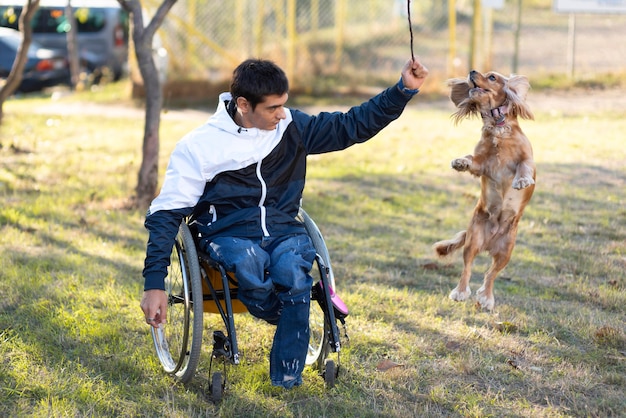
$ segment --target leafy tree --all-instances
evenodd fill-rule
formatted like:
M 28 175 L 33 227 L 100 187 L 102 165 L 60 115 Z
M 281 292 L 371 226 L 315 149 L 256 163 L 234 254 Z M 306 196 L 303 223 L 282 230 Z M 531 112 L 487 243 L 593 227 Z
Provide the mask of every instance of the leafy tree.
M 39 0 L 25 0 L 25 4 L 19 18 L 18 27 L 20 31 L 23 35 L 23 39 L 10 72 L 4 84 L 0 89 L 0 124 L 3 117 L 3 105 L 6 100 L 19 86 L 23 77 L 23 72 L 28 59 L 28 53 L 32 40 L 32 32 L 31 19 L 39 7 Z
M 139 208 L 147 208 L 157 191 L 159 151 L 160 144 L 159 135 L 160 120 L 163 98 L 157 67 L 154 61 L 152 47 L 154 35 L 166 16 L 177 0 L 164 0 L 148 24 L 144 25 L 143 10 L 140 0 L 118 0 L 119 4 L 131 15 L 132 29 L 132 38 L 135 53 L 140 73 L 143 80 L 146 95 L 145 102 L 146 107 L 142 156 L 142 161 L 138 175 L 138 182 L 135 190 L 134 205 Z

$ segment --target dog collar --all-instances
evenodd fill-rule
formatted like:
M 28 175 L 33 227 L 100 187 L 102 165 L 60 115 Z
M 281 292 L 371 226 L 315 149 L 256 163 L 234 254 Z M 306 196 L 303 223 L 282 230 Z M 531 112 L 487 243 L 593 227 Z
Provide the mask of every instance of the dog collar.
M 496 126 L 504 126 L 505 115 L 506 115 L 509 110 L 508 106 L 503 105 L 495 108 L 496 109 L 491 109 L 491 116 L 493 116 L 496 120 Z
M 504 126 L 505 122 L 505 116 L 508 112 L 508 106 L 506 105 L 502 105 L 498 107 L 491 109 L 490 114 L 491 117 L 495 118 L 496 122 L 496 126 Z M 490 116 L 488 115 L 483 115 L 483 117 L 486 116 Z

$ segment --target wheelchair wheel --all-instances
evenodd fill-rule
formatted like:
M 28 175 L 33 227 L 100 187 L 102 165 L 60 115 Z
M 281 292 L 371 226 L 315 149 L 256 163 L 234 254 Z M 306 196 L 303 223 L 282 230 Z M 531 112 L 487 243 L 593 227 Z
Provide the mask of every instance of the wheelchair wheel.
M 311 301 L 309 321 L 309 328 L 310 332 L 309 343 L 306 360 L 306 365 L 314 366 L 317 370 L 322 371 L 324 362 L 330 351 L 330 347 L 328 335 L 329 324 L 327 322 L 324 312 L 318 303 Z
M 331 287 L 336 290 L 335 284 L 335 280 L 331 264 L 329 252 L 327 248 L 321 232 L 314 221 L 310 217 L 301 207 L 297 218 L 304 223 L 306 231 L 310 237 L 318 255 L 320 256 L 324 264 L 328 270 L 328 281 Z
M 324 370 L 324 363 L 330 351 L 329 336 L 330 325 L 322 309 L 319 304 L 312 301 L 310 308 L 309 324 L 310 334 L 309 345 L 305 364 L 313 366 L 322 373 Z M 327 281 L 334 290 L 335 283 L 331 265 L 329 253 L 320 230 L 315 223 L 301 207 L 298 217 L 304 224 L 307 232 L 311 239 L 319 257 L 317 261 L 317 271 L 311 272 L 314 279 L 314 283 L 321 279 L 320 275 L 327 274 Z
M 337 374 L 337 367 L 334 361 L 329 359 L 326 359 L 323 373 L 324 377 L 325 384 L 327 388 L 331 388 L 335 385 Z
M 211 380 L 210 389 L 212 402 L 216 404 L 222 400 L 224 391 L 224 384 L 222 374 L 221 372 L 216 372 L 212 375 Z
M 184 221 L 180 227 L 171 256 L 169 273 L 165 281 L 165 288 L 168 300 L 167 324 L 163 324 L 157 329 L 151 327 L 154 344 L 160 361 L 165 371 L 175 376 L 179 381 L 186 383 L 192 378 L 198 365 L 201 351 L 203 320 L 203 295 L 200 268 L 194 239 L 187 225 Z M 194 303 L 194 296 L 198 299 L 198 303 Z

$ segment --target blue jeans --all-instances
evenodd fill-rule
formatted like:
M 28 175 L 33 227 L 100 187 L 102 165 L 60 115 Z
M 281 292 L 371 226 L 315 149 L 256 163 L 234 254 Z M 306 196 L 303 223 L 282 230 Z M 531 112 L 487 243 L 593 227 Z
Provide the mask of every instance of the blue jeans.
M 290 388 L 301 384 L 309 341 L 309 324 L 310 294 L 313 280 L 309 273 L 312 267 L 316 253 L 308 234 L 296 234 L 287 236 L 269 237 L 254 240 L 230 237 L 219 237 L 212 241 L 205 250 L 228 270 L 234 273 L 239 283 L 238 297 L 252 315 L 277 326 L 270 355 L 270 377 L 272 385 Z

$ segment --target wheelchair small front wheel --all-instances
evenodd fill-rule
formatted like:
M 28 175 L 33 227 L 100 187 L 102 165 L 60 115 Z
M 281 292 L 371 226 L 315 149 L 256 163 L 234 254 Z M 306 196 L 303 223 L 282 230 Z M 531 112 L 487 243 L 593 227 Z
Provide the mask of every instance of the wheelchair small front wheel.
M 337 375 L 337 367 L 334 361 L 330 359 L 326 359 L 324 367 L 324 378 L 325 384 L 327 388 L 331 388 L 335 386 L 336 379 Z
M 175 376 L 179 381 L 186 383 L 192 379 L 198 364 L 201 352 L 203 320 L 203 294 L 199 263 L 194 239 L 187 225 L 184 221 L 180 227 L 171 256 L 170 267 L 165 283 L 165 290 L 167 294 L 168 301 L 167 324 L 162 324 L 158 329 L 152 328 L 152 335 L 158 357 L 165 371 Z
M 221 372 L 216 372 L 212 375 L 211 380 L 210 388 L 211 398 L 212 402 L 216 404 L 222 400 L 224 391 L 224 384 L 223 377 Z

